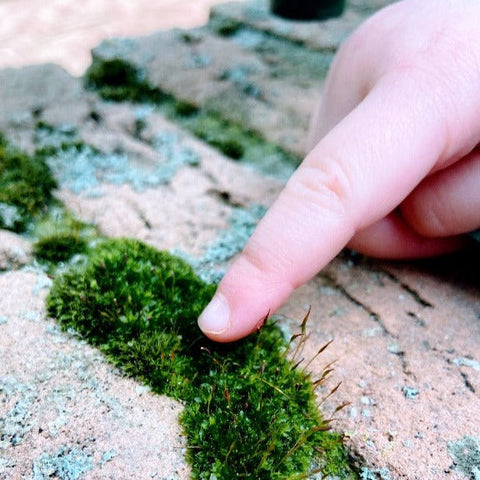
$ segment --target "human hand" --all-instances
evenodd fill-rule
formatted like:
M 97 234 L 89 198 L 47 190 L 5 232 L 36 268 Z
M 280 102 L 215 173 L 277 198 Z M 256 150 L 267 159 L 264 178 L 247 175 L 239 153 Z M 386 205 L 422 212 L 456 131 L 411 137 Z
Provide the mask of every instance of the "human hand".
M 232 341 L 247 335 L 259 327 L 267 314 L 276 310 L 296 288 L 309 280 L 346 246 L 368 255 L 385 258 L 411 258 L 437 255 L 452 251 L 464 245 L 463 234 L 480 227 L 480 2 L 449 0 L 406 0 L 383 9 L 362 25 L 339 50 L 326 81 L 323 101 L 314 119 L 309 140 L 312 149 L 260 223 L 243 251 L 223 278 L 214 297 L 199 319 L 200 328 L 213 340 L 224 342 Z

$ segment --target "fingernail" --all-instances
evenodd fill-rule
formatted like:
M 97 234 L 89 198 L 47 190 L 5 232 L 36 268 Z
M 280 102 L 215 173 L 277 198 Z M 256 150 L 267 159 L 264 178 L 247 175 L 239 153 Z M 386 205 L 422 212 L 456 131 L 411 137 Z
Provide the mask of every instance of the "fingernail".
M 200 316 L 198 320 L 198 325 L 203 332 L 213 334 L 221 334 L 227 330 L 230 324 L 230 309 L 226 298 L 221 294 L 217 293 L 210 302 Z

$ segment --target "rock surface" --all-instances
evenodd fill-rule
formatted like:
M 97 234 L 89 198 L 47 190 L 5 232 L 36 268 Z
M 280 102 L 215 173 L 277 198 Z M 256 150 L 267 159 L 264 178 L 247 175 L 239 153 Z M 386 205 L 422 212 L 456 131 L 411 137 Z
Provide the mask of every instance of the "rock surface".
M 0 367 L 0 433 L 0 479 L 17 479 L 22 478 L 36 480 L 49 478 L 72 479 L 118 478 L 166 478 L 187 479 L 189 470 L 182 458 L 185 441 L 177 421 L 181 405 L 167 398 L 160 398 L 133 381 L 125 378 L 107 364 L 99 352 L 80 341 L 75 336 L 62 333 L 57 325 L 45 319 L 44 299 L 52 282 L 43 272 L 34 270 L 10 272 L 0 275 L 0 329 L 2 349 L 2 361 Z
M 311 304 L 310 335 L 304 354 L 307 359 L 332 337 L 335 341 L 311 366 L 314 378 L 328 361 L 336 361 L 330 387 L 342 380 L 340 390 L 322 406 L 329 412 L 345 400 L 351 404 L 336 415 L 335 428 L 343 432 L 352 455 L 361 458 L 364 479 L 431 479 L 478 478 L 480 396 L 480 300 L 478 280 L 478 249 L 454 257 L 418 263 L 375 262 L 344 252 L 311 282 L 298 290 L 279 313 L 283 325 L 293 331 Z M 0 71 L 0 132 L 26 150 L 67 139 L 79 139 L 96 149 L 78 154 L 67 152 L 52 164 L 60 185 L 58 195 L 78 217 L 94 224 L 106 235 L 137 237 L 157 247 L 175 250 L 191 260 L 205 277 L 215 278 L 241 247 L 256 220 L 281 189 L 281 182 L 232 161 L 181 129 L 154 108 L 127 103 L 115 104 L 103 101 L 59 67 L 50 65 Z M 3 359 L 0 369 L 1 427 L 0 478 L 45 478 L 42 470 L 65 458 L 86 471 L 81 478 L 151 478 L 188 478 L 188 469 L 181 461 L 183 444 L 175 421 L 179 406 L 146 392 L 108 367 L 97 353 L 71 336 L 60 334 L 54 324 L 44 319 L 43 299 L 48 289 L 48 278 L 38 272 L 25 269 L 0 274 L 0 340 Z M 342 18 L 321 23 L 321 35 L 314 35 L 320 24 L 297 24 L 268 16 L 265 2 L 232 3 L 214 8 L 210 26 L 186 32 L 174 30 L 139 39 L 110 40 L 94 50 L 97 58 L 121 57 L 139 67 L 151 83 L 183 100 L 204 107 L 293 152 L 301 153 L 312 103 L 320 94 L 321 78 L 335 47 L 363 18 L 385 2 L 355 0 Z M 228 36 L 218 34 L 226 25 L 235 26 Z M 166 456 L 151 458 L 156 444 Z M 139 137 L 135 125 L 140 117 L 144 125 Z M 52 127 L 52 132 L 39 129 L 39 121 Z M 24 260 L 6 265 L 5 269 L 17 268 Z

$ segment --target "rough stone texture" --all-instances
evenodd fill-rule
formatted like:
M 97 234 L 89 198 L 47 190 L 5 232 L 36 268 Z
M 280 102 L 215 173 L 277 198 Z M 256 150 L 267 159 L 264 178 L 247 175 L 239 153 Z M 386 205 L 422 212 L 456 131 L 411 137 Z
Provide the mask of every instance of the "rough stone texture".
M 62 189 L 59 196 L 77 215 L 99 226 L 100 230 L 112 236 L 130 236 L 139 238 L 161 249 L 177 249 L 199 256 L 207 245 L 214 240 L 219 230 L 227 227 L 229 217 L 235 208 L 249 208 L 255 205 L 269 205 L 281 186 L 278 181 L 262 178 L 252 170 L 246 169 L 234 163 L 179 129 L 155 112 L 148 117 L 148 130 L 168 137 L 178 150 L 186 149 L 200 159 L 197 166 L 185 166 L 177 171 L 168 182 L 162 182 L 154 188 L 135 188 L 135 184 L 114 185 L 106 183 L 98 186 L 102 193 L 99 197 L 86 190 L 75 193 L 68 189 Z M 128 125 L 134 121 L 132 109 L 124 106 L 104 105 L 103 116 L 117 119 L 107 123 L 108 134 L 104 134 L 104 130 L 84 131 L 83 139 L 96 147 L 108 148 L 110 138 L 113 142 L 112 147 L 122 145 L 122 150 L 132 159 L 141 152 L 144 169 L 149 162 L 152 166 L 165 160 L 165 155 L 147 144 L 132 138 L 128 131 Z
M 351 404 L 336 415 L 335 427 L 347 433 L 347 447 L 366 465 L 362 478 L 419 480 L 477 478 L 480 398 L 480 310 L 477 249 L 455 257 L 415 263 L 374 262 L 344 252 L 311 282 L 298 290 L 279 313 L 283 325 L 293 331 L 311 304 L 310 337 L 305 347 L 304 358 L 310 358 L 327 340 L 335 339 L 327 350 L 312 366 L 314 378 L 327 362 L 336 360 L 331 386 L 342 380 L 340 390 L 322 406 L 328 411 L 346 400 Z M 66 157 L 53 164 L 61 186 L 58 196 L 81 218 L 96 223 L 105 234 L 135 236 L 158 247 L 180 250 L 204 269 L 221 268 L 246 237 L 230 221 L 235 214 L 251 212 L 255 205 L 269 206 L 282 184 L 229 160 L 177 128 L 154 110 L 132 105 L 107 103 L 84 91 L 81 82 L 55 66 L 44 66 L 0 72 L 0 132 L 30 151 L 38 143 L 58 141 L 54 136 L 40 136 L 34 126 L 39 119 L 55 127 L 59 134 L 79 138 L 99 149 L 103 156 L 83 160 L 98 162 L 87 178 L 67 168 L 79 159 Z M 156 434 L 164 420 L 155 420 L 155 433 L 150 430 L 153 412 L 169 410 L 160 399 L 146 393 L 139 396 L 135 385 L 115 375 L 94 352 L 71 337 L 61 335 L 43 317 L 42 301 L 46 287 L 34 294 L 35 286 L 47 279 L 41 274 L 24 271 L 3 273 L 0 277 L 0 323 L 2 350 L 7 361 L 2 361 L 2 419 L 12 412 L 20 389 L 28 387 L 26 398 L 55 398 L 67 411 L 68 430 L 60 424 L 62 440 L 51 436 L 47 423 L 63 422 L 62 411 L 26 405 L 28 428 L 13 455 L 10 443 L 0 453 L 4 478 L 18 478 L 10 472 L 32 473 L 33 461 L 58 453 L 61 445 L 82 449 L 95 464 L 83 478 L 149 478 L 128 470 L 133 455 L 148 455 L 148 446 L 132 448 L 122 442 L 128 435 L 114 422 L 113 431 L 124 432 L 110 441 L 101 427 L 106 420 L 81 417 L 108 388 L 122 406 L 120 423 L 127 418 L 140 418 L 138 435 Z M 254 126 L 268 139 L 297 152 L 308 121 L 307 107 L 320 89 L 321 79 L 315 83 L 306 67 L 296 77 L 290 74 L 271 80 L 271 67 L 263 54 L 239 44 L 238 36 L 220 37 L 205 28 L 188 33 L 194 41 L 184 42 L 185 35 L 177 30 L 130 41 L 111 41 L 96 49 L 96 55 L 120 54 L 143 68 L 152 82 L 182 98 L 212 108 L 212 98 L 235 98 L 248 106 L 248 115 L 237 118 L 248 128 Z M 302 26 L 272 18 L 242 18 L 242 3 L 216 8 L 214 16 L 248 23 L 251 28 L 301 41 Z M 355 0 L 344 16 L 323 28 L 339 38 L 321 41 L 328 52 L 361 16 L 378 6 L 376 2 Z M 243 96 L 237 83 L 217 79 L 222 71 L 243 63 L 254 67 L 252 76 L 269 100 Z M 95 390 L 83 392 L 76 371 L 65 371 L 65 363 L 84 365 L 89 379 L 95 379 Z M 275 58 L 287 58 L 293 46 L 277 39 Z M 302 119 L 290 140 L 284 141 L 290 118 Z M 54 373 L 64 385 L 73 385 L 65 394 L 55 389 Z M 213 247 L 222 242 L 233 247 L 226 252 L 212 255 Z M 168 435 L 172 446 L 181 444 L 175 425 Z M 102 466 L 101 455 L 113 449 L 119 454 Z M 135 121 L 141 116 L 146 125 L 140 136 L 135 133 Z M 276 98 L 266 86 L 274 84 L 279 93 Z M 46 425 L 42 438 L 38 433 L 40 424 Z M 281 22 L 293 29 L 282 33 Z M 314 53 L 298 44 L 306 56 Z M 246 9 L 265 4 L 245 3 Z M 185 64 L 194 58 L 198 68 Z M 91 111 L 98 113 L 100 121 L 92 119 Z M 43 385 L 41 372 L 49 372 Z M 223 101 L 215 104 L 221 114 Z M 98 438 L 94 450 L 91 437 Z M 319 28 L 314 23 L 303 28 Z
M 0 128 L 11 141 L 21 148 L 31 152 L 34 147 L 33 143 L 36 121 L 41 120 L 48 122 L 52 118 L 60 118 L 63 127 L 73 124 L 88 116 L 95 98 L 84 91 L 82 87 L 82 81 L 73 77 L 63 69 L 56 65 L 48 64 L 46 65 L 30 66 L 19 69 L 6 69 L 0 71 L 0 106 Z
M 33 271 L 19 271 L 0 274 L 0 333 L 2 349 L 2 361 L 0 365 L 0 478 L 38 480 L 47 478 L 118 479 L 144 478 L 185 479 L 189 478 L 189 470 L 182 457 L 185 441 L 177 420 L 182 406 L 170 399 L 153 395 L 130 379 L 122 378 L 118 372 L 108 365 L 99 352 L 70 335 L 62 333 L 53 322 L 45 320 L 44 300 L 51 281 L 44 273 Z
M 370 1 L 366 2 L 362 0 L 347 1 L 344 14 L 339 18 L 334 18 L 321 22 L 315 22 L 293 21 L 270 15 L 268 0 L 255 0 L 247 3 L 241 2 L 226 3 L 213 6 L 211 10 L 210 20 L 215 28 L 219 28 L 228 24 L 233 25 L 237 23 L 258 30 L 263 31 L 271 35 L 286 38 L 293 42 L 302 44 L 310 49 L 317 50 L 336 50 L 342 41 L 370 14 L 376 10 L 393 2 L 389 0 Z
M 261 134 L 268 140 L 297 155 L 305 154 L 305 136 L 312 107 L 318 101 L 322 83 L 334 52 L 341 42 L 377 7 L 377 3 L 359 2 L 346 10 L 342 18 L 319 22 L 293 22 L 269 15 L 268 0 L 256 0 L 248 2 L 235 2 L 214 6 L 208 27 L 189 31 L 176 30 L 134 39 L 110 39 L 92 51 L 95 59 L 123 58 L 141 70 L 152 84 L 177 97 L 221 114 L 225 118 Z M 360 3 L 367 4 L 367 8 L 358 8 Z M 381 4 L 392 3 L 385 0 Z
M 303 51 L 299 46 L 285 45 L 281 41 L 262 36 L 259 32 L 237 32 L 234 38 L 218 37 L 205 28 L 188 33 L 178 30 L 163 32 L 137 39 L 114 39 L 104 42 L 93 51 L 94 58 L 105 60 L 116 58 L 125 59 L 145 73 L 150 83 L 182 100 L 204 106 L 210 111 L 218 113 L 232 122 L 241 124 L 247 128 L 263 134 L 265 138 L 296 154 L 304 154 L 304 139 L 312 104 L 319 95 L 319 89 L 332 53 L 311 53 L 318 58 L 313 59 L 308 55 L 299 56 Z M 158 45 L 162 45 L 161 54 Z
M 335 400 L 340 403 L 346 401 L 351 403 L 337 418 L 336 427 L 347 432 L 348 443 L 354 451 L 363 456 L 371 469 L 390 473 L 384 478 L 433 479 L 455 477 L 452 459 L 448 453 L 448 443 L 460 441 L 464 436 L 478 436 L 480 364 L 478 354 L 480 335 L 478 282 L 472 262 L 478 262 L 478 253 L 471 252 L 452 261 L 445 259 L 418 265 L 381 263 L 372 261 L 357 263 L 346 255 L 337 259 L 313 281 L 296 292 L 281 312 L 288 318 L 301 318 L 308 306 L 312 306 L 311 335 L 304 354 L 307 359 L 328 340 L 335 339 L 320 361 L 337 361 L 332 383 L 343 381 Z
M 31 261 L 30 251 L 31 247 L 30 243 L 20 236 L 5 230 L 0 230 L 0 271 L 11 270 L 17 269 Z

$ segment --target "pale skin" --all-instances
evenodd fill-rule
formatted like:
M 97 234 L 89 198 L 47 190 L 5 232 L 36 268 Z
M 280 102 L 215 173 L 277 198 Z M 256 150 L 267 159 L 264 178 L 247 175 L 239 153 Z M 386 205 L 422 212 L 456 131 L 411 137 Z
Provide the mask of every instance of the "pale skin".
M 407 259 L 440 255 L 465 246 L 465 233 L 480 228 L 480 2 L 476 0 L 405 0 L 385 8 L 364 23 L 340 48 L 327 78 L 322 101 L 313 119 L 309 141 L 309 153 L 261 221 L 242 253 L 224 276 L 213 299 L 199 318 L 199 326 L 208 337 L 219 342 L 234 341 L 250 334 L 260 326 L 267 314 L 275 312 L 296 288 L 310 280 L 346 246 L 373 257 L 396 259 Z

